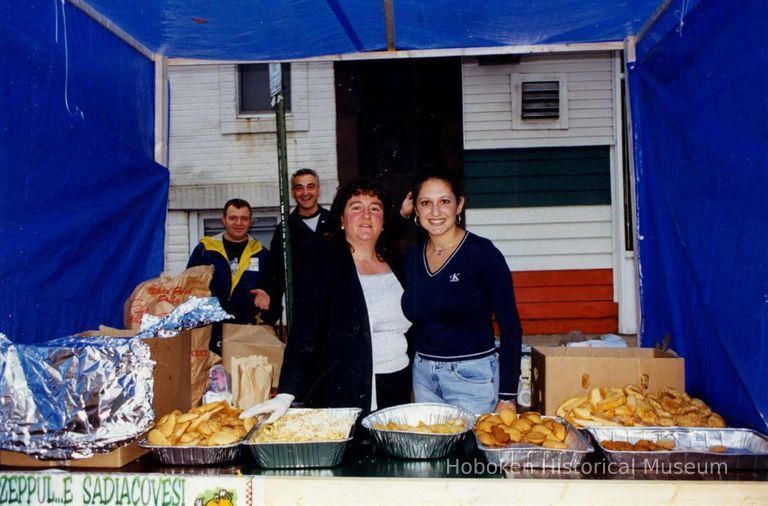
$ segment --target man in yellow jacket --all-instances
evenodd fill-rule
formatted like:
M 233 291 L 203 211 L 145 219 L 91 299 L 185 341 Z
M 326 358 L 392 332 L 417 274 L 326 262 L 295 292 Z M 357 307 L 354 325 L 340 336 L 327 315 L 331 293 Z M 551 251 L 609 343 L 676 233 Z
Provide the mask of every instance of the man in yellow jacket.
M 211 294 L 218 298 L 224 310 L 233 315 L 234 319 L 225 322 L 239 324 L 274 323 L 280 315 L 275 311 L 269 313 L 269 297 L 263 288 L 265 282 L 264 271 L 269 251 L 256 239 L 249 236 L 248 232 L 252 223 L 252 209 L 247 201 L 240 199 L 231 199 L 225 204 L 222 216 L 222 222 L 226 231 L 213 237 L 203 237 L 194 250 L 187 264 L 187 268 L 200 265 L 214 265 L 214 273 L 210 285 Z M 220 329 L 214 328 L 210 346 L 213 351 L 221 353 Z

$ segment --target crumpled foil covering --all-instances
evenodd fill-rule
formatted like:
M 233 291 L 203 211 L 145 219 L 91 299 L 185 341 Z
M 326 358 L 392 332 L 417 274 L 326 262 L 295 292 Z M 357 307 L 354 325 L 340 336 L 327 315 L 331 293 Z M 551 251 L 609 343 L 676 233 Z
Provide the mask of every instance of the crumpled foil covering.
M 95 453 L 106 452 L 135 439 L 151 427 L 155 414 L 152 407 L 154 362 L 150 357 L 150 350 L 143 338 L 172 336 L 184 330 L 222 320 L 230 317 L 220 306 L 216 298 L 191 298 L 168 315 L 151 324 L 134 338 L 118 338 L 103 336 L 90 337 L 70 336 L 35 345 L 15 344 L 0 332 L 0 448 L 25 453 L 41 459 L 55 460 L 88 458 Z
M 152 422 L 152 363 L 148 345 L 139 339 L 125 339 L 102 337 L 85 338 L 70 336 L 40 345 L 14 344 L 0 333 L 0 419 L 0 448 L 19 451 L 44 459 L 89 458 L 95 451 L 107 451 L 147 430 Z
M 191 297 L 181 304 L 169 314 L 161 318 L 146 313 L 142 319 L 140 330 L 136 337 L 142 338 L 159 337 L 172 337 L 185 330 L 232 318 L 234 317 L 224 311 L 216 297 L 199 298 Z

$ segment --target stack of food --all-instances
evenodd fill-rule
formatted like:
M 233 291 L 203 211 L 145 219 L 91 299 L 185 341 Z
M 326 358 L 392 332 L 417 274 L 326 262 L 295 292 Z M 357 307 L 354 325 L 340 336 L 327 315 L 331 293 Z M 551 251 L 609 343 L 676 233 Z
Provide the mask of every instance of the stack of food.
M 567 429 L 565 425 L 551 418 L 543 418 L 538 412 L 527 412 L 518 416 L 513 409 L 503 409 L 497 414 L 486 413 L 480 416 L 475 425 L 474 431 L 479 442 L 486 447 L 505 447 L 515 443 L 527 443 L 552 449 L 566 449 L 566 443 Z
M 725 422 L 719 414 L 715 413 L 700 399 L 691 397 L 685 393 L 669 387 L 664 387 L 656 393 L 648 393 L 636 385 L 627 385 L 623 387 L 594 388 L 588 394 L 565 399 L 556 410 L 557 415 L 577 427 L 663 426 L 704 427 L 721 428 L 725 427 Z
M 250 443 L 292 442 L 310 442 L 340 441 L 349 438 L 350 430 L 357 416 L 357 412 L 353 410 L 342 411 L 338 410 L 302 410 L 288 413 L 273 423 L 263 425 L 257 429 L 253 436 L 249 438 Z
M 186 413 L 177 410 L 161 417 L 154 427 L 147 435 L 147 439 L 150 445 L 161 446 L 218 446 L 234 444 L 242 439 L 251 427 L 255 425 L 255 418 L 249 418 L 243 421 L 239 417 L 241 410 L 233 407 L 223 401 L 219 401 L 200 406 L 192 409 Z

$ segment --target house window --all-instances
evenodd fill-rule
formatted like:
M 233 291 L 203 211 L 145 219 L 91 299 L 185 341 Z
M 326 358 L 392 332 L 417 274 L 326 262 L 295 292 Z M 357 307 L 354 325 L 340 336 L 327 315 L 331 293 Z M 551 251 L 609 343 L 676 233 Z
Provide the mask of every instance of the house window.
M 258 64 L 244 64 L 238 65 L 239 83 L 239 113 L 244 114 L 262 114 L 272 112 L 269 73 L 269 64 L 262 63 Z M 290 64 L 284 63 L 281 66 L 285 88 L 284 93 L 286 113 L 291 110 Z
M 195 213 L 190 216 L 190 243 L 189 248 L 191 252 L 203 236 L 213 236 L 224 232 L 224 227 L 221 220 L 221 211 L 204 211 Z M 254 209 L 253 214 L 253 222 L 248 234 L 259 240 L 263 246 L 268 248 L 270 244 L 274 230 L 278 223 L 279 219 L 279 211 L 268 209 Z
M 521 83 L 522 88 L 521 97 L 521 113 L 523 119 L 532 118 L 538 119 L 545 118 L 559 118 L 559 81 L 530 81 Z

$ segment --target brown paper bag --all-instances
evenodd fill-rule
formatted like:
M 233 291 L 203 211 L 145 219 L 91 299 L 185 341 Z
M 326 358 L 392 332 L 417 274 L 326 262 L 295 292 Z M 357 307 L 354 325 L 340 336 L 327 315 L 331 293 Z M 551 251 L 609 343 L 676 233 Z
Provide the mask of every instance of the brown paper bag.
M 273 373 L 273 367 L 263 355 L 245 357 L 232 357 L 231 362 L 232 372 L 231 376 L 232 382 L 232 405 L 244 410 L 269 399 Z
M 209 285 L 213 275 L 213 266 L 196 266 L 188 269 L 174 278 L 165 273 L 155 278 L 140 283 L 133 291 L 124 306 L 124 322 L 127 329 L 139 329 L 144 313 L 156 316 L 165 316 L 191 296 L 200 297 L 207 297 L 211 295 Z
M 272 380 L 272 386 L 277 387 L 283 359 L 285 344 L 278 340 L 275 331 L 271 326 L 263 325 L 246 325 L 224 324 L 222 334 L 222 355 L 224 367 L 232 375 L 231 362 L 232 357 L 247 357 L 255 355 L 262 355 L 266 357 L 274 369 Z
M 190 379 L 191 385 L 191 399 L 193 407 L 199 406 L 203 396 L 208 387 L 209 381 L 209 372 L 211 367 L 222 362 L 221 356 L 209 350 L 209 344 L 212 326 L 199 327 L 188 331 L 191 335 Z

